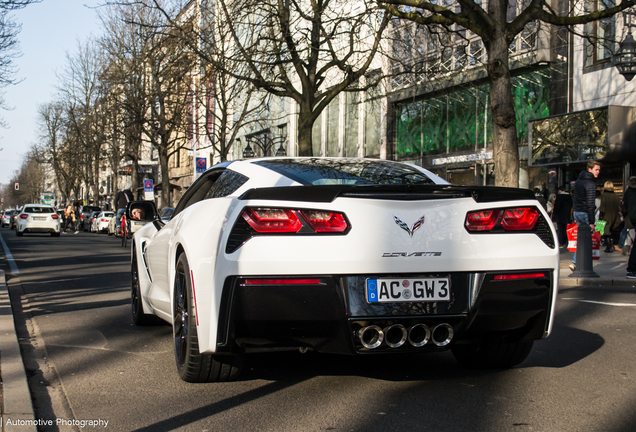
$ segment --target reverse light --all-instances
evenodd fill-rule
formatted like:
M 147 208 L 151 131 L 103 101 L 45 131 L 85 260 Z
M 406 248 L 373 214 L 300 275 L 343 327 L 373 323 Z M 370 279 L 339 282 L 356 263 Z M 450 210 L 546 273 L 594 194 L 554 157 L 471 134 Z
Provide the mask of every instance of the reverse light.
M 348 225 L 343 215 L 344 214 L 320 210 L 301 210 L 300 213 L 314 231 L 319 232 L 344 232 L 348 227 Z
M 500 210 L 484 210 L 480 211 L 470 212 L 467 215 L 465 224 L 466 228 L 470 231 L 490 231 L 495 225 L 499 217 Z
M 530 208 L 515 208 L 513 209 L 506 209 L 504 212 L 501 223 L 502 227 L 506 230 L 512 230 L 516 231 L 523 230 L 529 230 L 533 229 L 539 217 L 539 213 L 536 209 Z
M 242 216 L 255 231 L 261 233 L 294 233 L 299 231 L 302 227 L 302 223 L 294 210 L 287 209 L 265 208 L 246 208 L 243 213 Z

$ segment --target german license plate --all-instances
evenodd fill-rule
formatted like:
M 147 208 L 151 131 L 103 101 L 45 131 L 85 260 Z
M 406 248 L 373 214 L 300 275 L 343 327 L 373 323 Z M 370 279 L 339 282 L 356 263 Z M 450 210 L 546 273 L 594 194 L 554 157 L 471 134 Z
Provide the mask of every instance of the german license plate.
M 45 221 L 46 219 L 46 217 L 33 217 L 31 218 L 35 221 Z
M 450 286 L 449 279 L 444 277 L 437 278 L 425 278 L 403 279 L 392 278 L 390 279 L 366 279 L 366 290 L 367 302 L 371 303 L 396 302 L 421 302 L 444 301 L 450 301 Z

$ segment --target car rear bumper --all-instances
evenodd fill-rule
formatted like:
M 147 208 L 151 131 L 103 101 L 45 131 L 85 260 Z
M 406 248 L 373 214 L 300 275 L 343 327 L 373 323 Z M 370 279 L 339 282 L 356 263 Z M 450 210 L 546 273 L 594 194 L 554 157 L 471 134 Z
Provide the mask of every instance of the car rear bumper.
M 323 352 L 347 354 L 366 354 L 384 352 L 414 352 L 444 350 L 456 343 L 465 343 L 489 337 L 502 337 L 508 341 L 533 340 L 542 338 L 547 334 L 553 301 L 554 270 L 540 268 L 545 277 L 529 279 L 494 280 L 496 275 L 520 273 L 512 271 L 476 273 L 460 272 L 449 274 L 451 285 L 450 301 L 440 302 L 367 303 L 365 289 L 366 279 L 378 276 L 294 276 L 294 279 L 310 279 L 312 284 L 270 284 L 272 277 L 268 276 L 268 285 L 246 284 L 246 278 L 234 277 L 226 279 L 220 310 L 216 352 L 230 352 L 236 349 L 310 348 Z M 384 334 L 377 346 L 370 348 L 369 340 L 378 329 Z M 382 277 L 413 277 L 413 275 L 396 274 Z
M 60 227 L 59 223 L 54 224 L 48 223 L 44 223 L 30 222 L 26 224 L 18 224 L 17 230 L 24 233 L 60 233 Z

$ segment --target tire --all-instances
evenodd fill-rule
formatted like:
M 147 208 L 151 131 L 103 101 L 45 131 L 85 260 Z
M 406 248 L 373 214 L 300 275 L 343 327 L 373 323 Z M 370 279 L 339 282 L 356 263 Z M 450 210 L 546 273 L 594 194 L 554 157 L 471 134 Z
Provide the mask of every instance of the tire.
M 481 343 L 466 345 L 456 345 L 451 350 L 454 356 L 461 365 L 468 368 L 477 369 L 502 369 L 514 367 L 519 364 L 527 358 L 533 346 L 533 341 L 524 341 L 507 343 L 500 339 L 485 339 Z
M 189 267 L 185 254 L 183 252 L 179 257 L 176 265 L 173 308 L 173 331 L 175 351 L 175 358 L 178 372 L 182 380 L 189 382 L 223 382 L 235 380 L 240 373 L 243 359 L 243 355 L 212 355 L 199 353 L 196 320 L 193 304 L 192 284 Z
M 51 235 L 51 237 L 60 237 L 60 233 L 58 232 L 52 232 Z
M 158 323 L 159 321 L 157 317 L 153 315 L 144 313 L 140 290 L 138 269 L 136 252 L 133 244 L 133 253 L 131 267 L 131 306 L 133 321 L 136 326 L 143 326 L 154 325 Z

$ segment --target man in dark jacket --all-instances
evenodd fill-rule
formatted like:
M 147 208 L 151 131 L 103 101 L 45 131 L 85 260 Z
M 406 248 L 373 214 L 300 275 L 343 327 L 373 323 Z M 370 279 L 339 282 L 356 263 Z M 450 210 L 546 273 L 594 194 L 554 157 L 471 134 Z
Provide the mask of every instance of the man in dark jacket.
M 627 211 L 627 215 L 625 217 L 626 226 L 630 226 L 629 221 L 632 227 L 636 227 L 636 176 L 631 176 L 628 180 L 628 187 L 625 191 L 623 197 L 624 206 Z M 636 279 L 636 255 L 634 252 L 635 246 L 633 243 L 632 245 L 627 267 L 627 278 Z M 632 236 L 630 228 L 628 235 Z
M 553 212 L 553 220 L 556 224 L 557 228 L 557 233 L 560 246 L 563 247 L 567 246 L 568 241 L 567 236 L 567 225 L 571 222 L 572 216 L 572 196 L 566 191 L 564 186 L 560 186 L 556 197 Z
M 573 188 L 573 217 L 579 228 L 583 225 L 590 225 L 591 231 L 594 232 L 595 226 L 595 217 L 596 179 L 600 172 L 601 164 L 596 161 L 589 161 L 587 165 L 587 170 L 581 172 Z M 576 251 L 572 262 L 569 267 L 573 272 L 576 268 Z

